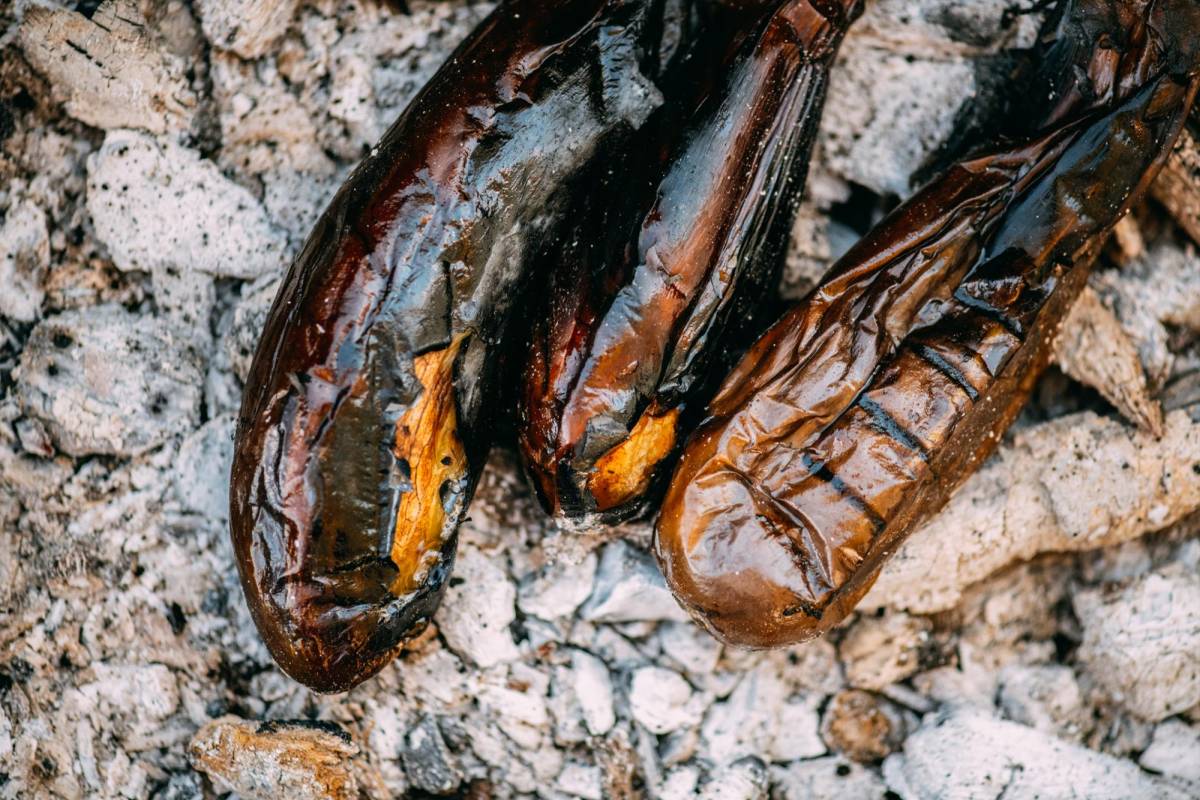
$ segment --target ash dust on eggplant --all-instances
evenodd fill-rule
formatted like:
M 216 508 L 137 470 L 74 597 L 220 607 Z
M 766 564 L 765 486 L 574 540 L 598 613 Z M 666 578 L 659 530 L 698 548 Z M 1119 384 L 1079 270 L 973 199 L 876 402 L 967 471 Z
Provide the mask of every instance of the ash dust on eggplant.
M 276 670 L 243 605 L 226 528 L 228 467 L 242 379 L 281 274 L 334 189 L 490 4 L 313 0 L 36 3 L 0 4 L 0 798 L 216 798 L 378 798 L 395 796 L 747 798 L 1022 797 L 1200 797 L 1200 258 L 1172 218 L 1198 206 L 1176 183 L 1136 212 L 1107 248 L 1088 325 L 1123 344 L 1095 355 L 1110 367 L 1081 371 L 1076 354 L 1063 354 L 997 455 L 899 553 L 855 618 L 827 638 L 786 650 L 757 654 L 724 649 L 690 622 L 668 594 L 647 551 L 650 527 L 640 522 L 586 536 L 553 531 L 520 476 L 511 448 L 495 452 L 463 530 L 458 566 L 434 625 L 376 678 L 345 695 L 314 696 Z M 875 0 L 843 44 L 781 291 L 796 297 L 932 164 L 960 147 L 954 132 L 990 124 L 995 111 L 963 103 L 992 93 L 1008 47 L 1030 42 L 1036 15 L 1005 16 L 1004 0 Z M 1145 374 L 1136 408 L 1163 399 L 1162 437 L 1140 431 L 1116 412 L 1105 376 Z

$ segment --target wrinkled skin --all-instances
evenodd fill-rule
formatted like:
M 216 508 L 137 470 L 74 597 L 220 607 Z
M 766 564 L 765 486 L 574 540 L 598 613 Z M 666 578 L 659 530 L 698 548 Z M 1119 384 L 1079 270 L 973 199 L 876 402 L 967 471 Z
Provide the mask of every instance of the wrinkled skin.
M 519 442 L 527 468 L 547 509 L 568 525 L 618 521 L 643 512 L 659 478 L 665 478 L 686 432 L 713 386 L 704 379 L 730 350 L 737 337 L 726 335 L 732 323 L 747 329 L 749 312 L 760 306 L 775 284 L 805 175 L 825 93 L 828 70 L 845 30 L 861 11 L 860 0 L 761 0 L 725 4 L 730 21 L 709 26 L 725 37 L 721 66 L 701 92 L 690 88 L 689 107 L 664 128 L 671 134 L 639 148 L 652 154 L 632 168 L 618 171 L 607 209 L 591 207 L 551 275 L 546 310 L 537 314 L 521 393 Z M 659 176 L 639 183 L 638 175 Z
M 1111 227 L 1140 199 L 1165 160 L 1192 104 L 1200 43 L 1200 6 L 1192 1 L 1073 0 L 1045 27 L 1039 81 L 1023 92 L 1031 99 L 1026 138 L 956 164 L 884 220 L 837 263 L 813 294 L 783 316 L 740 362 L 710 406 L 710 416 L 689 441 L 665 499 L 656 534 L 656 554 L 672 589 L 697 620 L 726 642 L 756 648 L 788 645 L 817 636 L 842 620 L 871 586 L 883 563 L 918 522 L 930 515 L 994 447 L 1023 404 L 1046 361 L 1050 344 Z
M 511 0 L 500 5 L 457 50 L 353 174 L 322 217 L 281 288 L 260 341 L 244 396 L 232 474 L 231 530 L 243 587 L 259 631 L 283 671 L 317 691 L 345 691 L 381 669 L 437 606 L 453 561 L 456 527 L 465 512 L 490 445 L 498 348 L 534 254 L 561 224 L 573 182 L 603 148 L 638 128 L 662 101 L 654 83 L 665 5 L 655 0 Z

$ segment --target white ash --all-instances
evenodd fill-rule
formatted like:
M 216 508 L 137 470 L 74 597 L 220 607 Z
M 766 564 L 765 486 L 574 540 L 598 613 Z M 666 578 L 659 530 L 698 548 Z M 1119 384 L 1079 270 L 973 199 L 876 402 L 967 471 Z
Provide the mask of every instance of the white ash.
M 829 638 L 822 638 L 785 649 L 764 652 L 750 651 L 729 647 L 724 650 L 716 673 L 709 679 L 715 681 L 713 691 L 722 697 L 735 687 L 743 675 L 759 666 L 772 670 L 782 677 L 791 693 L 830 696 L 845 687 L 844 669 L 834 645 Z
M 889 787 L 903 798 L 957 797 L 1023 799 L 1052 797 L 1123 798 L 1137 797 L 1182 798 L 1194 796 L 1191 791 L 1145 773 L 1135 763 L 1106 756 L 1012 722 L 1000 720 L 982 712 L 963 709 L 944 715 L 931 715 L 923 726 L 906 741 L 904 752 L 889 757 L 884 763 L 884 773 Z
M 54 456 L 55 450 L 52 442 L 44 427 L 38 420 L 30 418 L 19 418 L 13 425 L 22 451 L 28 454 L 45 458 L 50 458 Z
M 976 70 L 971 58 L 993 53 L 1003 47 L 1029 46 L 1037 32 L 1037 16 L 1024 15 L 1008 28 L 1000 24 L 1008 4 L 1002 0 L 968 4 L 939 0 L 881 0 L 868 4 L 861 20 L 849 31 L 830 77 L 830 97 L 854 99 L 827 104 L 822 123 L 821 148 L 825 166 L 843 180 L 865 187 L 878 194 L 905 197 L 915 188 L 911 179 L 949 135 L 961 108 L 977 94 Z
M 155 272 L 171 268 L 194 269 L 213 276 L 247 279 L 278 272 L 288 256 L 285 237 L 271 224 L 258 200 L 245 189 L 226 179 L 211 162 L 183 146 L 131 131 L 110 132 L 101 148 L 88 159 L 88 205 L 99 239 L 105 243 L 119 269 Z
M 444 600 L 435 617 L 438 627 L 451 649 L 465 659 L 482 668 L 517 659 L 519 653 L 509 628 L 516 618 L 515 604 L 516 590 L 503 568 L 495 562 L 494 556 L 465 545 L 458 554 L 454 574 Z
M 571 655 L 569 686 L 575 697 L 587 732 L 594 736 L 602 736 L 609 732 L 616 723 L 611 678 L 603 662 L 586 651 L 574 650 Z
M 1083 627 L 1083 641 L 1079 654 L 1089 676 L 1108 692 L 1113 699 L 1144 720 L 1158 721 L 1200 704 L 1200 576 L 1177 563 L 1134 580 L 1130 585 L 1107 590 L 1093 589 L 1075 594 L 1074 605 Z
M 702 629 L 690 622 L 672 622 L 661 625 L 658 630 L 658 638 L 662 648 L 663 656 L 676 664 L 695 684 L 703 686 L 717 669 L 722 653 L 722 644 Z
M 858 800 L 884 800 L 888 794 L 888 788 L 876 772 L 837 756 L 794 762 L 786 766 L 772 768 L 772 778 L 775 795 L 781 800 L 840 800 L 844 798 L 854 798 Z
M 547 620 L 553 620 L 570 616 L 590 596 L 597 565 L 597 559 L 594 553 L 589 553 L 578 563 L 562 561 L 545 565 L 542 569 L 526 578 L 518 588 L 518 606 L 523 613 Z
M 288 30 L 298 0 L 255 0 L 251 3 L 244 0 L 202 0 L 197 5 L 202 27 L 205 35 L 214 46 L 232 51 L 242 58 L 255 59 L 265 55 L 274 43 Z
M 528 666 L 519 665 L 514 667 L 511 675 L 495 670 L 481 675 L 477 689 L 480 706 L 491 711 L 491 717 L 499 729 L 527 750 L 537 750 L 547 732 L 550 717 L 545 700 L 550 680 L 545 673 Z
M 852 182 L 884 195 L 907 196 L 912 189 L 910 177 L 949 135 L 959 107 L 973 94 L 975 82 L 973 68 L 964 61 L 910 61 L 905 55 L 876 49 L 852 36 L 848 36 L 839 60 L 845 66 L 830 73 L 830 96 L 853 97 L 855 102 L 829 103 L 822 127 L 826 137 L 823 141 L 830 169 Z
M 787 299 L 800 299 L 815 286 L 833 259 L 833 248 L 829 235 L 830 220 L 811 200 L 800 204 L 791 234 L 785 267 L 781 282 L 781 294 Z
M 715 772 L 711 778 L 701 786 L 697 796 L 700 800 L 766 800 L 770 784 L 766 766 L 759 758 L 749 757 L 733 763 Z
M 192 430 L 198 423 L 203 381 L 200 358 L 172 327 L 156 319 L 137 316 L 117 307 L 98 306 L 51 317 L 35 328 L 25 348 L 17 374 L 19 399 L 25 411 L 43 422 L 60 450 L 75 457 L 92 453 L 132 456 L 162 444 L 172 437 Z
M 664 775 L 655 787 L 654 795 L 662 800 L 693 800 L 696 796 L 696 789 L 699 782 L 700 772 L 699 767 L 690 765 L 673 769 Z
M 653 734 L 664 734 L 698 723 L 703 709 L 702 698 L 698 696 L 684 678 L 674 671 L 658 667 L 643 667 L 633 673 L 629 690 L 630 711 L 634 719 Z
M 294 188 L 311 191 L 314 176 L 329 175 L 335 171 L 335 164 L 324 152 L 317 139 L 317 128 L 313 116 L 296 95 L 289 91 L 284 77 L 277 69 L 242 60 L 231 55 L 218 53 L 213 56 L 213 92 L 217 104 L 223 144 L 222 160 L 243 174 L 301 174 L 305 176 Z
M 1019 15 L 1005 26 L 1004 13 L 1012 7 L 1004 0 L 982 0 L 968 5 L 952 0 L 878 0 L 869 4 L 851 35 L 879 49 L 936 61 L 982 55 L 996 51 L 1003 47 L 1029 47 L 1034 40 L 1038 29 L 1038 18 L 1032 14 Z
M 636 621 L 655 621 L 660 620 L 687 621 L 688 617 L 667 588 L 661 573 L 650 555 L 622 541 L 616 541 L 606 546 L 601 556 L 592 594 L 581 610 L 582 618 L 591 622 L 614 623 Z
M 827 638 L 771 653 L 725 648 L 692 622 L 668 593 L 649 550 L 651 526 L 640 522 L 588 537 L 553 531 L 503 450 L 491 461 L 463 532 L 456 579 L 432 625 L 377 677 L 344 696 L 313 696 L 273 666 L 242 599 L 225 526 L 225 479 L 242 381 L 283 271 L 336 187 L 490 4 L 410 0 L 411 16 L 375 0 L 250 3 L 227 0 L 156 3 L 107 0 L 92 15 L 20 2 L 0 18 L 0 98 L 16 129 L 0 146 L 0 627 L 0 797 L 208 797 L 235 785 L 241 798 L 305 796 L 385 798 L 416 790 L 566 797 L 666 797 L 882 798 L 891 787 L 909 797 L 964 795 L 1008 775 L 997 754 L 1041 748 L 1008 795 L 1052 794 L 1063 772 L 1083 788 L 1168 795 L 1192 774 L 1199 711 L 1183 709 L 1196 687 L 1155 625 L 1185 625 L 1198 613 L 1186 580 L 1197 568 L 1196 530 L 1176 523 L 1197 510 L 1195 422 L 1186 410 L 1168 414 L 1161 442 L 1136 433 L 1115 418 L 1084 412 L 1023 429 L 886 571 L 867 607 L 889 607 L 882 618 L 863 613 Z M 907 195 L 912 173 L 942 141 L 975 85 L 973 57 L 1028 38 L 1035 16 L 1002 29 L 1003 0 L 965 5 L 945 0 L 876 0 L 851 36 L 837 69 L 788 274 L 793 296 L 816 278 L 856 235 L 832 207 L 867 192 Z M 1193 361 L 1172 349 L 1195 328 L 1194 252 L 1147 224 L 1145 253 L 1123 250 L 1124 267 L 1098 273 L 1092 284 L 1135 344 L 1154 392 Z M 1161 581 L 1182 587 L 1167 617 L 1146 613 Z M 1158 661 L 1139 694 L 1129 654 Z M 18 88 L 33 99 L 32 110 L 9 104 Z M 1104 547 L 1099 556 L 1038 554 Z M 282 724 L 312 718 L 332 727 Z
M 602 771 L 599 767 L 570 762 L 565 765 L 559 775 L 555 784 L 555 788 L 571 797 L 576 797 L 582 800 L 603 800 L 603 776 Z
M 1006 667 L 1000 674 L 999 704 L 1007 718 L 1068 741 L 1080 741 L 1091 725 L 1090 712 L 1084 694 L 1072 669 L 1058 665 L 1025 665 L 1016 664 Z
M 241 299 L 233 309 L 231 317 L 225 322 L 219 347 L 227 361 L 230 370 L 239 383 L 244 381 L 248 375 L 258 338 L 279 288 L 280 276 L 266 276 L 243 286 Z
M 5 289 L 0 294 L 0 315 L 19 322 L 31 322 L 36 320 L 45 297 L 44 284 L 50 261 L 50 245 L 46 214 L 37 204 L 27 200 L 20 200 L 11 204 L 0 228 L 0 285 Z
M 1121 542 L 1164 528 L 1186 517 L 1200 506 L 1200 425 L 1183 410 L 1167 415 L 1161 440 L 1090 412 L 1056 419 L 1016 434 L 1014 444 L 1005 447 L 961 487 L 943 511 L 911 536 L 887 565 L 861 606 L 864 610 L 888 606 L 925 614 L 955 607 L 968 586 L 1011 563 L 1046 552 L 1090 549 Z
M 327 175 L 321 174 L 316 175 L 286 168 L 273 170 L 263 174 L 263 204 L 273 222 L 288 234 L 291 252 L 299 252 L 323 210 L 333 198 L 342 181 L 350 173 L 343 171 Z M 273 152 L 277 149 L 273 146 L 267 149 Z
M 786 762 L 823 755 L 827 749 L 819 734 L 818 707 L 822 699 L 820 695 L 799 690 L 768 660 L 764 660 L 739 677 L 736 687 L 728 697 L 712 705 L 705 716 L 702 731 L 701 751 L 714 763 L 723 763 L 746 756 L 760 756 L 772 762 Z
M 184 509 L 215 521 L 226 519 L 228 512 L 228 483 L 232 463 L 235 420 L 232 415 L 225 415 L 209 421 L 185 438 L 180 446 L 173 477 L 176 493 Z
M 1179 719 L 1168 719 L 1156 727 L 1150 746 L 1138 757 L 1138 763 L 1144 768 L 1150 771 L 1180 778 L 1200 785 L 1200 727 L 1190 725 Z

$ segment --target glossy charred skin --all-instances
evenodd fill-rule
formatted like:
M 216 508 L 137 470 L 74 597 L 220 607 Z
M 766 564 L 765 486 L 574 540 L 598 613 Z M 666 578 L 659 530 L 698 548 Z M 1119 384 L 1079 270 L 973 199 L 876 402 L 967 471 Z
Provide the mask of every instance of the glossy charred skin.
M 655 157 L 617 176 L 635 176 L 632 185 L 621 182 L 613 190 L 619 209 L 592 210 L 602 229 L 585 224 L 552 273 L 548 310 L 537 317 L 521 394 L 519 442 L 529 472 L 547 508 L 562 521 L 586 524 L 624 519 L 643 511 L 658 478 L 665 478 L 688 426 L 698 419 L 688 408 L 703 405 L 705 377 L 728 350 L 730 321 L 742 322 L 775 285 L 823 103 L 828 70 L 845 30 L 860 12 L 860 0 L 762 0 L 726 4 L 725 12 L 748 34 L 742 47 L 728 49 L 708 91 L 695 95 L 676 144 L 660 148 Z M 636 176 L 661 176 L 643 184 Z
M 932 513 L 992 449 L 1020 409 L 1048 358 L 1049 342 L 1080 289 L 1108 231 L 1143 194 L 1169 153 L 1194 97 L 1200 21 L 1196 4 L 1077 0 L 1046 28 L 1042 80 L 1051 89 L 1049 105 L 1030 121 L 1036 135 L 955 165 L 891 214 L 838 262 L 812 295 L 784 315 L 740 362 L 710 406 L 710 416 L 689 441 L 666 496 L 656 533 L 656 552 L 670 586 L 694 617 L 727 643 L 759 648 L 787 645 L 817 636 L 842 620 L 871 586 L 883 563 L 918 522 Z
M 465 512 L 490 444 L 498 348 L 533 254 L 561 222 L 574 179 L 606 144 L 640 126 L 662 100 L 651 79 L 663 26 L 663 3 L 637 0 L 513 0 L 501 4 L 456 51 L 348 180 L 319 222 L 280 289 L 256 354 L 244 395 L 232 476 L 230 525 L 244 591 L 256 624 L 275 659 L 288 674 L 318 691 L 346 690 L 380 670 L 437 606 L 453 561 L 456 527 Z

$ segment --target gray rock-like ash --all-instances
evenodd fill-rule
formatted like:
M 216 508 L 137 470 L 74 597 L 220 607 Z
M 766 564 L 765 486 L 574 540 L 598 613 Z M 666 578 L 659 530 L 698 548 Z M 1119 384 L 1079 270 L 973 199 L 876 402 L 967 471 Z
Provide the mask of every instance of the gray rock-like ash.
M 648 523 L 588 534 L 555 531 L 537 509 L 509 451 L 497 450 L 463 530 L 457 571 L 434 623 L 377 677 L 343 696 L 314 696 L 278 672 L 261 643 L 241 596 L 226 529 L 227 477 L 242 382 L 282 272 L 337 185 L 491 4 L 452 0 L 248 0 L 19 2 L 0 6 L 0 798 L 64 798 L 347 798 L 422 796 L 788 800 L 974 797 L 1200 797 L 1200 525 L 1200 309 L 1196 250 L 1156 205 L 1139 209 L 1092 285 L 1090 305 L 1059 341 L 1063 371 L 1094 387 L 1085 391 L 1055 371 L 1001 451 L 896 556 L 857 616 L 823 640 L 759 654 L 726 649 L 693 623 L 671 596 L 650 554 Z M 802 292 L 888 202 L 911 191 L 914 173 L 946 137 L 966 100 L 987 90 L 980 59 L 1029 40 L 1037 14 L 1001 24 L 1009 0 L 872 0 L 840 57 L 783 289 Z M 1167 208 L 1200 208 L 1175 179 Z
M 115 306 L 98 306 L 49 316 L 35 327 L 25 344 L 16 374 L 17 396 L 24 411 L 45 425 L 58 449 L 71 456 L 102 454 L 124 456 L 140 454 L 194 429 L 199 422 L 203 383 L 202 358 L 189 341 L 162 320 L 135 315 Z

